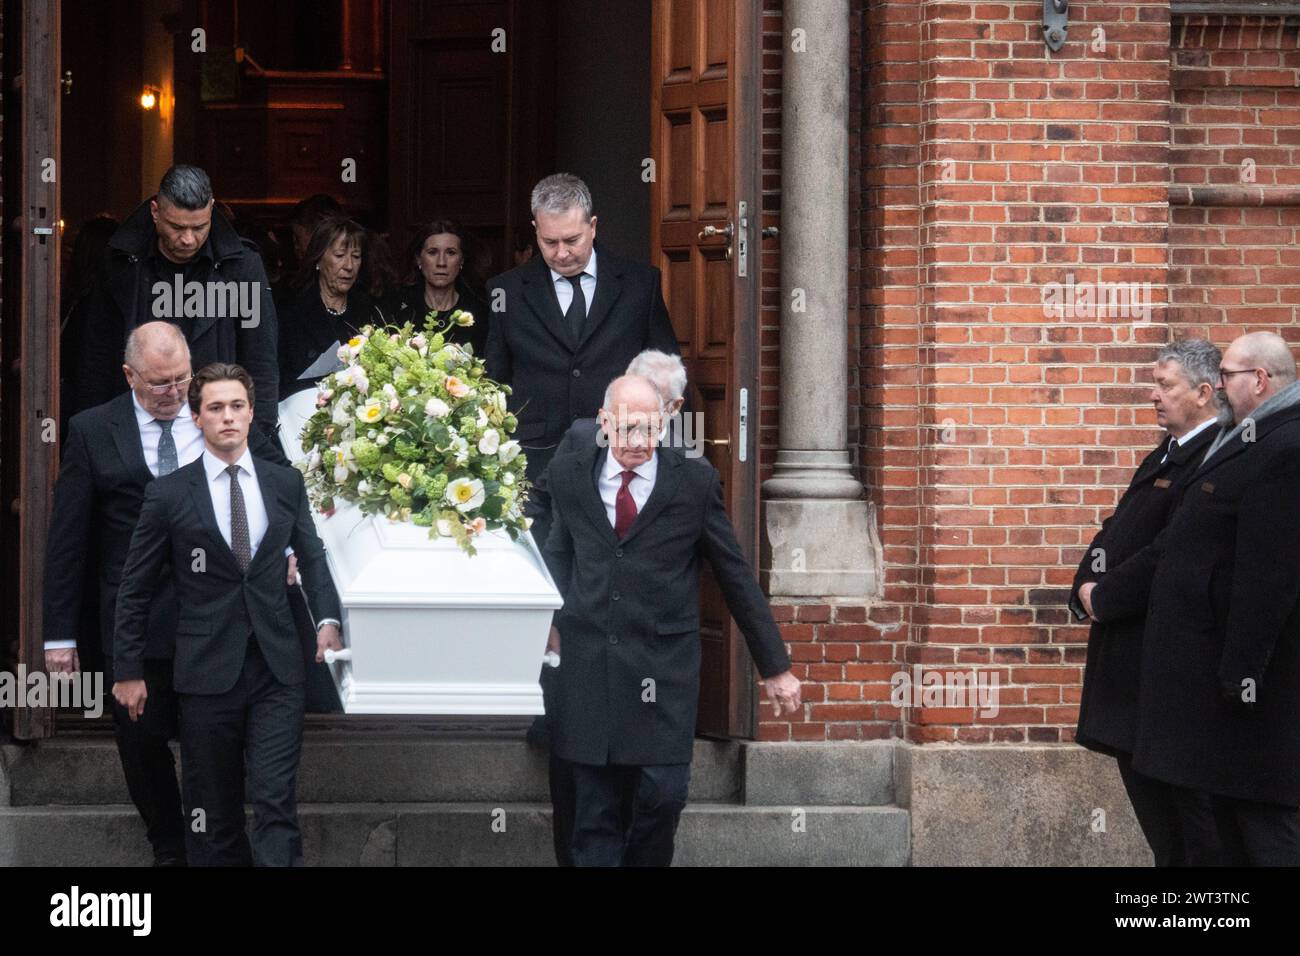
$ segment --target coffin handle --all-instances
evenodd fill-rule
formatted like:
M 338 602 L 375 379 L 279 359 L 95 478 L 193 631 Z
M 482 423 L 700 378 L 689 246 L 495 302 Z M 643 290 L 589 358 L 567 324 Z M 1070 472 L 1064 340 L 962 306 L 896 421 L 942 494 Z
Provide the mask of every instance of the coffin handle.
M 324 655 L 325 663 L 331 664 L 337 661 L 351 661 L 351 648 L 345 648 L 337 651 L 330 649 L 326 649 Z

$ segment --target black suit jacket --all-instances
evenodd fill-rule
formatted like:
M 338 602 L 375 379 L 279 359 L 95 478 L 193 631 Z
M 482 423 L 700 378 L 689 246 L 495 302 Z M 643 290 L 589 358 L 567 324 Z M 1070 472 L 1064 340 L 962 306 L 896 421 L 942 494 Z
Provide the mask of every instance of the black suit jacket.
M 126 392 L 107 402 L 72 417 L 64 440 L 46 553 L 43 623 L 45 640 L 79 639 L 79 610 L 88 596 L 95 601 L 99 613 L 101 642 L 106 658 L 111 660 L 113 629 L 118 590 L 132 533 L 140 514 L 146 487 L 155 479 L 146 465 L 131 393 Z M 145 658 L 171 659 L 175 641 L 176 603 L 170 573 L 164 569 L 156 580 L 157 589 L 145 630 Z M 250 430 L 250 447 L 257 458 L 282 458 L 282 452 L 260 430 Z
M 623 374 L 629 362 L 640 352 L 651 347 L 676 355 L 679 350 L 662 294 L 660 270 L 620 258 L 597 244 L 597 285 L 581 336 L 575 339 L 560 309 L 548 267 L 540 256 L 491 280 L 487 292 L 492 310 L 485 358 L 489 376 L 512 387 L 509 403 L 520 423 L 513 436 L 525 446 L 554 447 L 575 420 L 596 415 L 609 382 Z M 529 453 L 529 478 L 539 475 L 552 454 Z
M 1252 441 L 1232 437 L 1195 473 L 1159 544 L 1158 566 L 1152 585 L 1144 641 L 1134 768 L 1159 780 L 1228 797 L 1294 807 L 1300 806 L 1300 493 L 1300 407 L 1291 407 L 1257 420 Z M 1242 680 L 1254 681 L 1257 701 L 1248 708 L 1241 703 Z
M 699 602 L 699 560 L 707 560 L 762 676 L 770 677 L 789 669 L 790 661 L 767 601 L 741 551 L 724 508 L 718 472 L 704 459 L 689 459 L 678 449 L 660 449 L 655 487 L 629 532 L 620 542 L 615 536 L 595 483 L 608 451 L 594 447 L 555 459 L 551 479 L 554 524 L 547 543 L 548 564 L 565 601 L 555 620 L 561 635 L 561 665 L 558 671 L 553 737 L 554 752 L 564 759 L 591 765 L 621 764 L 630 765 L 689 763 L 692 757 L 700 673 Z
M 1071 606 L 1081 608 L 1076 595 L 1084 583 L 1098 582 L 1094 592 L 1094 611 L 1099 617 L 1090 630 L 1076 741 L 1087 748 L 1110 754 L 1132 753 L 1136 736 L 1141 653 L 1147 598 L 1155 568 L 1154 545 L 1219 428 L 1212 424 L 1161 461 L 1169 444 L 1167 435 L 1139 466 L 1113 514 L 1105 520 L 1085 552 L 1077 570 L 1071 594 Z M 1116 572 L 1114 589 L 1107 575 Z
M 240 675 L 249 639 L 255 639 L 275 678 L 286 685 L 305 680 L 303 653 L 287 602 L 285 546 L 293 547 L 310 606 L 317 617 L 341 619 L 339 599 L 328 570 L 324 547 L 315 530 L 302 475 L 295 469 L 259 460 L 254 466 L 268 516 L 268 527 L 246 572 L 241 572 L 234 554 L 219 530 L 202 458 L 149 485 L 131 543 L 118 596 L 114 650 L 116 679 L 141 678 L 145 628 L 158 574 L 170 561 L 178 601 L 174 685 L 181 694 L 217 694 L 230 690 Z

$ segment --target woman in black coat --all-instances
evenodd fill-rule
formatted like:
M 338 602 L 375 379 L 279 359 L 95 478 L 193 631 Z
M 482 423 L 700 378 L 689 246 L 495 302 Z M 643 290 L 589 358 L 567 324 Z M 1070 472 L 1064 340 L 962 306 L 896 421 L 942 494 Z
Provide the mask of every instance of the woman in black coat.
M 369 260 L 371 237 L 364 227 L 352 220 L 337 217 L 323 220 L 310 240 L 294 286 L 280 308 L 279 364 L 281 398 L 315 385 L 320 376 L 300 378 L 325 352 L 333 350 L 356 335 L 366 324 L 385 324 L 387 319 L 370 284 L 371 270 Z
M 483 357 L 488 334 L 489 310 L 487 302 L 477 290 L 478 283 L 467 260 L 471 259 L 474 242 L 455 221 L 436 218 L 421 228 L 409 250 L 408 259 L 413 271 L 414 281 L 407 285 L 390 305 L 395 324 L 412 322 L 418 330 L 424 326 L 428 314 L 432 312 L 437 320 L 444 320 L 457 309 L 473 314 L 474 323 L 470 327 L 454 326 L 446 333 L 447 340 L 471 346 L 475 356 Z

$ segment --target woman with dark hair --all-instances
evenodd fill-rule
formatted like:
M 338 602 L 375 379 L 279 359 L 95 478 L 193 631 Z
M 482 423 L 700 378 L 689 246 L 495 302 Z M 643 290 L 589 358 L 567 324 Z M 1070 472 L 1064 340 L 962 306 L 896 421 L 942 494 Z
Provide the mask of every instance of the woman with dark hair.
M 386 324 L 387 318 L 372 294 L 368 264 L 370 236 L 366 229 L 353 220 L 337 217 L 322 221 L 309 241 L 293 286 L 278 313 L 280 321 L 279 353 L 281 398 L 314 385 L 321 376 L 300 377 L 326 352 L 357 335 L 366 324 Z
M 472 313 L 474 323 L 469 326 L 453 325 L 446 334 L 447 340 L 471 346 L 475 356 L 483 357 L 488 333 L 489 310 L 485 299 L 478 293 L 468 261 L 473 252 L 473 240 L 454 220 L 436 219 L 421 227 L 409 251 L 409 260 L 413 269 L 413 283 L 404 288 L 391 308 L 396 323 L 412 322 L 417 329 L 423 327 L 428 313 L 433 313 L 436 320 L 444 320 L 455 310 Z

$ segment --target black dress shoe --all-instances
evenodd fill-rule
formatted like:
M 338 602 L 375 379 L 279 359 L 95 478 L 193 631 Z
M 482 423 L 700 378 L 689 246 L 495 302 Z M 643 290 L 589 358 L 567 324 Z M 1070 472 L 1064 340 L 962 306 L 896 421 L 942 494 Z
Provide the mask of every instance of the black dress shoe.
M 186 857 L 182 854 L 168 852 L 156 853 L 153 864 L 154 867 L 187 867 Z

